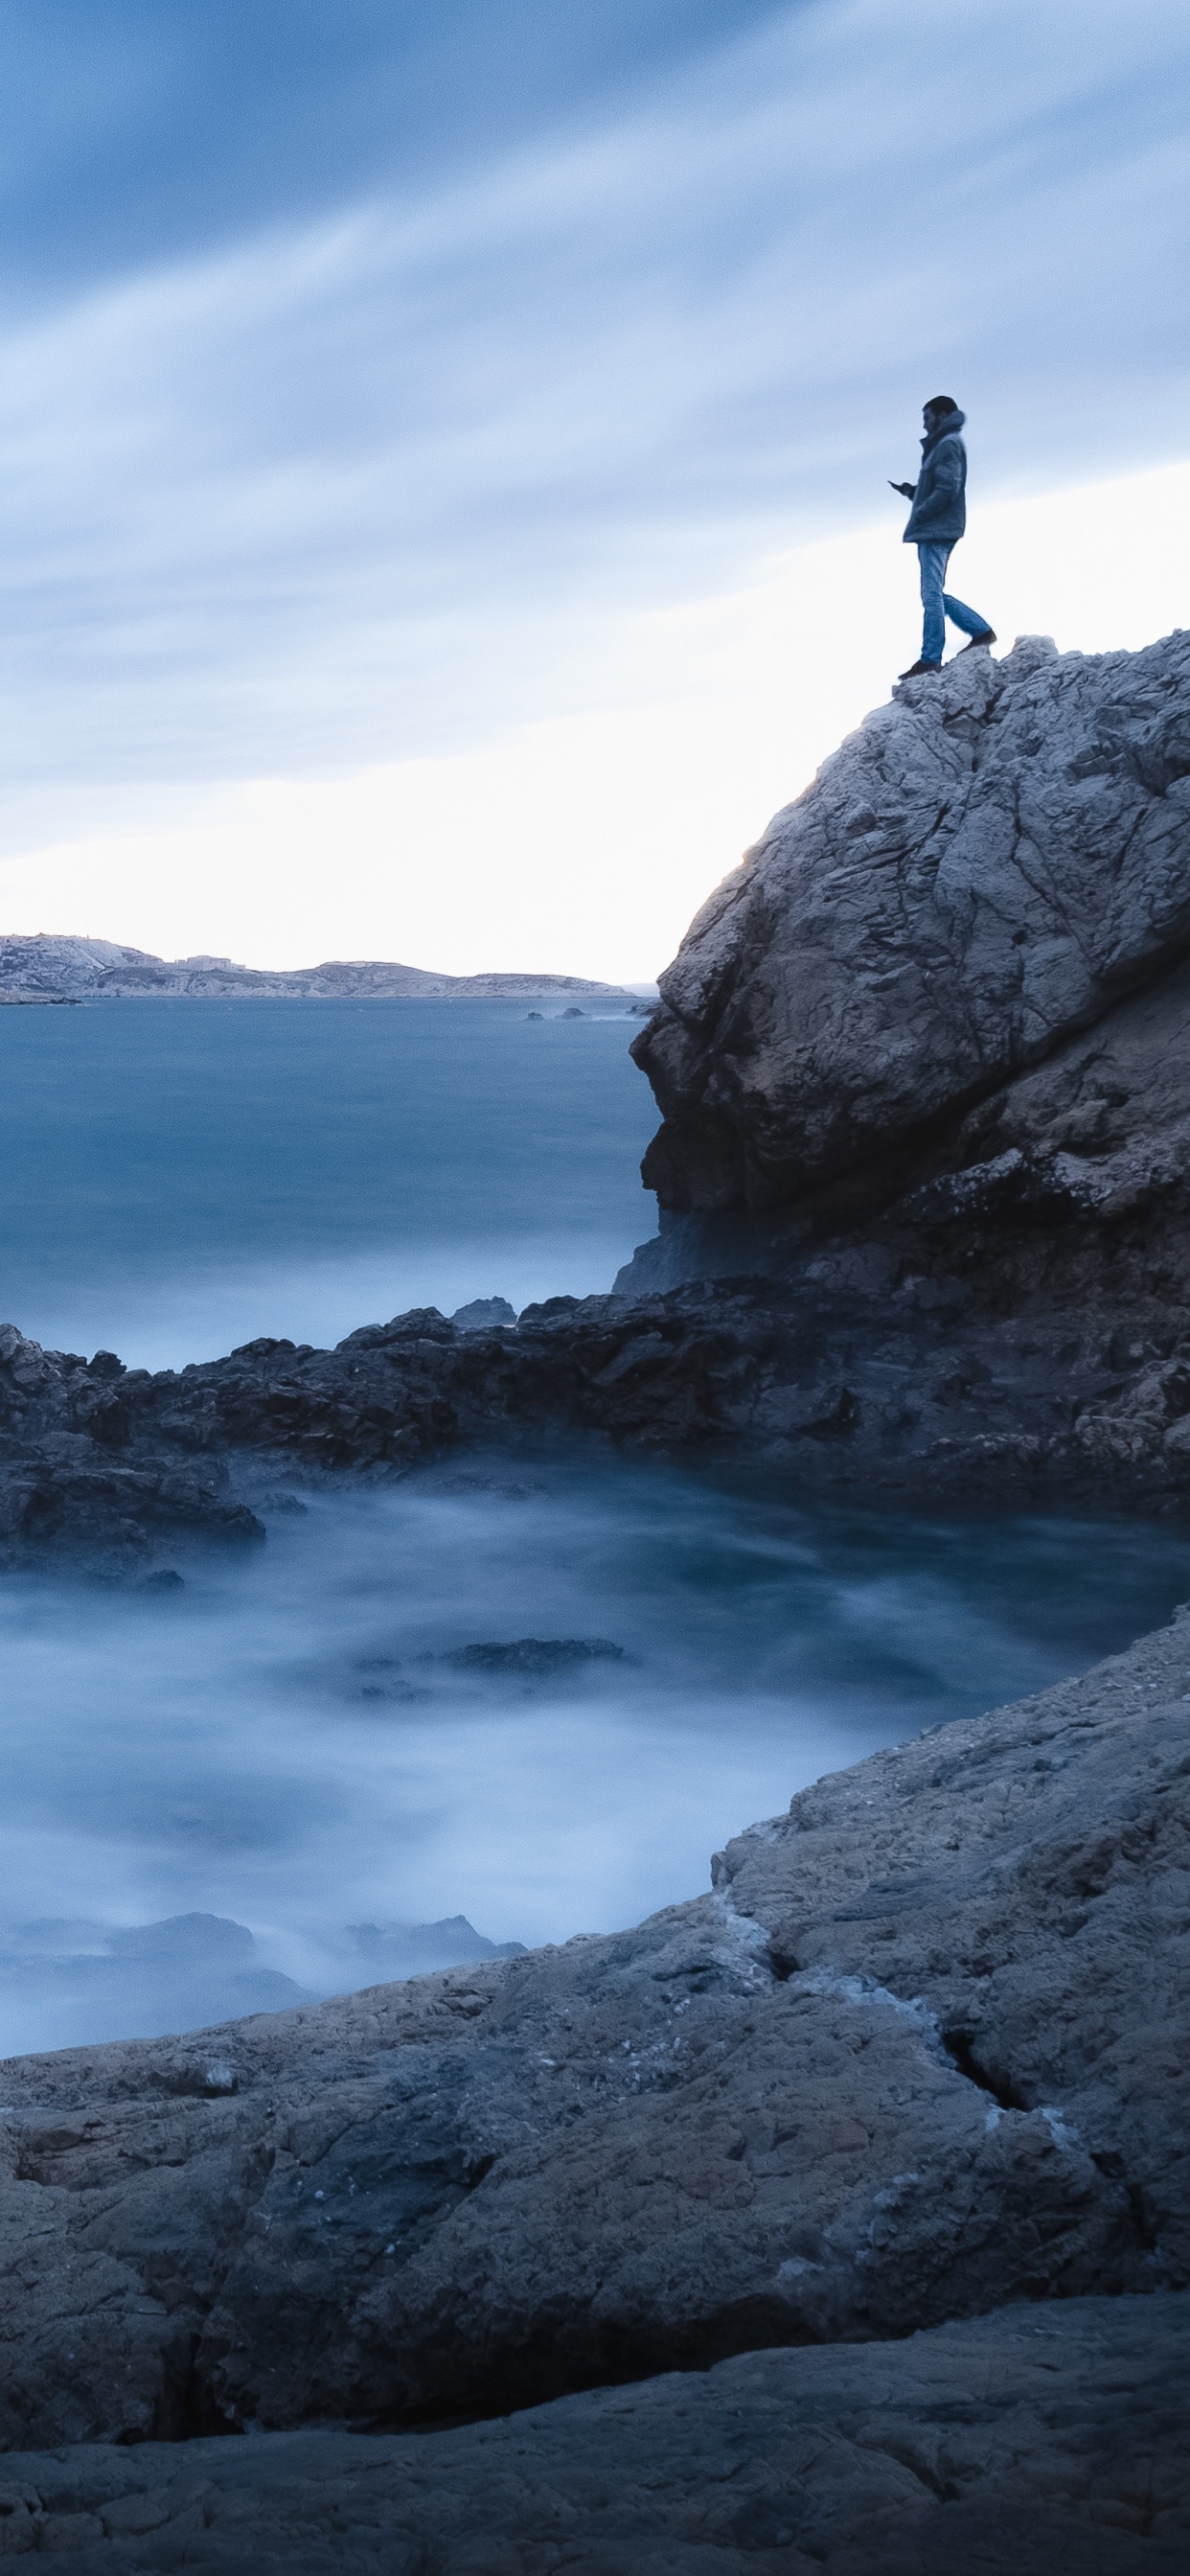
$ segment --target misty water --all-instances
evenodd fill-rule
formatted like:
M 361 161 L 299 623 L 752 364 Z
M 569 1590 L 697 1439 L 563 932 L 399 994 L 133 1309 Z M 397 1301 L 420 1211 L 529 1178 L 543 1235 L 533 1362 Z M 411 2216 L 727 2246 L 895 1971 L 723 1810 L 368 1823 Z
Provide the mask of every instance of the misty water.
M 340 1485 L 253 1471 L 268 1546 L 246 1558 L 179 1558 L 180 1584 L 148 1592 L 25 1574 L 1 1576 L 0 2051 L 187 2026 L 476 1954 L 476 1943 L 539 1942 L 617 1926 L 706 1886 L 711 1849 L 823 1771 L 1076 1670 L 1165 1615 L 1190 1588 L 1190 1532 L 1041 1516 L 980 1521 L 810 1507 L 774 1475 L 701 1473 L 555 1445 L 448 1459 L 397 1483 Z M 5 1314 L 50 1343 L 168 1365 L 266 1329 L 322 1340 L 410 1305 L 604 1287 L 648 1222 L 634 1167 L 654 1117 L 620 1018 L 533 1022 L 501 1005 L 142 1005 L 0 1014 L 9 1106 L 4 1145 Z

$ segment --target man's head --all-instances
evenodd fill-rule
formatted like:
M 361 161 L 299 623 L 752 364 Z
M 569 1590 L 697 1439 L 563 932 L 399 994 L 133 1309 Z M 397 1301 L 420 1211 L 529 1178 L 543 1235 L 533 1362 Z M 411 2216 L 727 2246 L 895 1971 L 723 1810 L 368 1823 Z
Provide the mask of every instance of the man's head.
M 928 434 L 938 427 L 947 416 L 956 412 L 959 407 L 950 396 L 937 396 L 930 399 L 923 407 L 923 421 Z

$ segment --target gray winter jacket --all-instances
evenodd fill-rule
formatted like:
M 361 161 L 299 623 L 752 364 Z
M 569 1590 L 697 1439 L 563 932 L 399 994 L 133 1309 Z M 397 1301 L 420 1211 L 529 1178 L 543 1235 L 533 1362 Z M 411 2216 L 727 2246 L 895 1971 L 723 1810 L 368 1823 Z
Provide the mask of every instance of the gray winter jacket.
M 967 415 L 960 410 L 945 415 L 941 423 L 922 439 L 922 467 L 904 537 L 905 543 L 942 542 L 952 544 L 964 535 L 966 523 L 965 488 L 967 459 L 961 432 Z

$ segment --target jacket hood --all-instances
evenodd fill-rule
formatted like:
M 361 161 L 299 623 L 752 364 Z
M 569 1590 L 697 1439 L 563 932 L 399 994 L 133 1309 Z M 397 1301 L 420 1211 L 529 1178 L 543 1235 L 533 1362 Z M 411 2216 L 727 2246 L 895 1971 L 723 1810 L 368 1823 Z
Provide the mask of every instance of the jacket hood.
M 961 432 L 966 423 L 967 414 L 959 408 L 945 415 L 942 421 L 922 437 L 921 445 L 924 458 L 947 436 Z

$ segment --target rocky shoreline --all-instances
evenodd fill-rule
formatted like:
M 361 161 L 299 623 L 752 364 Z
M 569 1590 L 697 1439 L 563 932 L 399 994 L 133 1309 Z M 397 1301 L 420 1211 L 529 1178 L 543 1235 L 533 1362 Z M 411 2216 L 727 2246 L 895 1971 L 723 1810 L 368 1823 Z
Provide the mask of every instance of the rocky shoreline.
M 621 1273 L 611 1295 L 528 1308 L 513 1325 L 455 1325 L 431 1309 L 359 1329 L 330 1353 L 262 1339 L 220 1361 L 150 1378 L 112 1358 L 43 1353 L 11 1326 L 0 1332 L 0 1551 L 9 1562 L 32 1550 L 143 1566 L 187 1536 L 236 1541 L 260 1534 L 234 1476 L 237 1455 L 325 1470 L 398 1473 L 453 1445 L 582 1433 L 673 1452 L 763 1457 L 811 1490 L 1182 1509 L 1190 1489 L 1190 634 L 1138 653 L 1083 658 L 1027 638 L 1003 661 L 964 655 L 937 679 L 909 683 L 850 740 L 704 907 L 661 985 L 661 1005 L 633 1045 L 665 1115 L 643 1170 L 660 1197 L 661 1233 Z
M 92 1359 L 43 1351 L 12 1327 L 0 1328 L 0 1563 L 55 1562 L 135 1575 L 172 1564 L 189 1544 L 252 1545 L 266 1534 L 254 1502 L 263 1461 L 276 1473 L 400 1475 L 451 1449 L 592 1436 L 680 1458 L 751 1459 L 785 1471 L 796 1490 L 869 1499 L 922 1497 L 1016 1508 L 1023 1502 L 1150 1512 L 1182 1511 L 1190 1500 L 1190 1332 L 1111 1289 L 1055 1311 L 991 1313 L 981 1287 L 951 1296 L 950 1282 L 916 1271 L 877 1294 L 870 1246 L 865 1277 L 840 1258 L 812 1264 L 813 1277 L 698 1282 L 657 1296 L 556 1299 L 497 1330 L 459 1329 L 432 1309 L 360 1329 L 330 1353 L 262 1339 L 219 1361 L 150 1376 L 100 1352 Z
M 1190 2438 L 1173 2382 L 1190 2333 L 1190 2172 L 1184 2001 L 1190 1958 L 1190 1617 L 1030 1702 L 933 1733 L 822 1782 L 718 1856 L 713 1891 L 638 1927 L 167 2041 L 68 2050 L 3 2067 L 4 2491 L 21 2545 L 77 2548 L 81 2567 L 235 2566 L 291 2517 L 285 2567 L 486 2570 L 886 2567 L 985 2567 L 1172 2568 L 1190 2533 Z M 539 2413 L 403 2443 L 379 2436 L 527 2407 Z M 337 2501 L 298 2531 L 312 2479 Z M 239 2428 L 287 2440 L 226 2441 Z M 73 2531 L 35 2537 L 59 2513 Z

